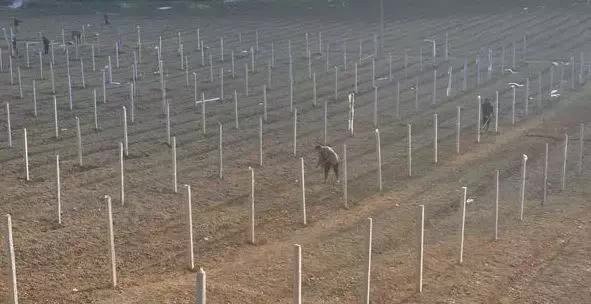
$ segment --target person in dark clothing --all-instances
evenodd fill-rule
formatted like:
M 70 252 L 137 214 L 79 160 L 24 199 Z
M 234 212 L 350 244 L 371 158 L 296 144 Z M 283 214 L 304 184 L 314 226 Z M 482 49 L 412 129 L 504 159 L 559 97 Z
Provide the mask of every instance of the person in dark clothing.
M 338 155 L 331 146 L 324 145 L 317 145 L 315 148 L 316 151 L 318 151 L 319 157 L 317 167 L 322 165 L 324 169 L 324 182 L 326 183 L 331 167 L 334 171 L 338 183 L 339 181 L 339 175 L 338 171 L 340 160 Z
M 16 18 L 13 18 L 13 25 L 16 32 L 18 29 L 18 27 L 21 22 L 22 21 Z
M 47 54 L 49 53 L 50 43 L 49 39 L 47 39 L 44 35 L 42 38 L 44 50 L 44 54 L 48 55 Z
M 485 131 L 488 131 L 490 124 L 490 122 L 494 116 L 494 108 L 490 101 L 491 100 L 487 98 L 482 105 L 482 119 L 483 117 L 481 129 Z

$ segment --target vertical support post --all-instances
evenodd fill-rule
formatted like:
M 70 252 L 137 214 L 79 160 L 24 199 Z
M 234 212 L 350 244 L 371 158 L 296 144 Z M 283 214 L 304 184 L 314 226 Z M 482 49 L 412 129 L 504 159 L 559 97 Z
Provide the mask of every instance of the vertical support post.
M 302 207 L 303 225 L 307 225 L 306 208 L 306 201 L 305 180 L 304 159 L 303 157 L 300 158 L 301 172 L 300 180 L 301 186 L 301 201 Z
M 375 86 L 373 87 L 374 91 L 374 100 L 373 122 L 374 128 L 377 128 L 378 126 L 378 90 L 377 86 Z
M 477 113 L 477 143 L 480 143 L 481 135 L 481 123 L 482 105 L 481 98 L 480 94 L 477 98 L 478 102 Z
M 25 175 L 26 181 L 30 181 L 29 163 L 28 150 L 28 146 L 27 129 L 25 128 L 23 129 L 24 145 L 24 151 L 25 171 Z
M 461 107 L 459 106 L 457 106 L 457 110 L 456 129 L 456 154 L 460 154 L 461 134 Z
M 219 128 L 219 144 L 218 148 L 219 152 L 219 178 L 222 179 L 223 179 L 223 126 L 221 122 L 218 122 Z
M 263 120 L 261 116 L 259 116 L 259 166 L 263 167 Z
M 122 111 L 123 129 L 123 133 L 124 145 L 125 155 L 126 157 L 129 156 L 128 136 L 128 131 L 127 114 L 127 110 L 125 106 L 122 106 Z M 168 112 L 168 103 L 167 105 L 167 114 Z
M 408 176 L 411 177 L 412 175 L 412 125 L 410 124 L 407 125 L 408 134 L 407 138 L 408 142 L 408 151 L 407 155 L 408 161 Z
M 60 225 L 62 224 L 61 197 L 61 192 L 60 161 L 59 154 L 56 154 L 56 196 L 57 202 L 58 220 L 58 224 Z
M 22 82 L 20 66 L 17 66 L 18 83 L 19 87 L 19 95 L 20 99 L 23 99 L 23 95 Z
M 316 73 L 314 72 L 312 76 L 313 86 L 313 104 L 315 108 L 317 105 L 317 92 L 316 77 Z
M 323 133 L 324 145 L 327 145 L 328 138 L 327 137 L 327 113 L 328 101 L 326 100 L 324 100 L 324 116 L 323 123 L 324 131 Z
M 201 269 L 200 267 L 198 274 L 197 275 L 197 286 L 196 290 L 197 295 L 196 296 L 197 300 L 197 304 L 206 304 L 206 274 L 202 267 Z
M 37 83 L 34 78 L 33 81 L 33 115 L 36 119 L 37 117 Z
M 548 177 L 548 164 L 549 148 L 549 144 L 545 142 L 545 149 L 544 164 L 543 191 L 543 196 L 542 205 L 544 205 L 547 201 L 547 197 Z
M 434 69 L 433 72 L 433 90 L 432 99 L 432 103 L 434 106 L 437 102 L 437 69 Z
M 461 219 L 460 240 L 460 244 L 459 261 L 460 265 L 463 261 L 464 242 L 465 222 L 466 209 L 467 191 L 467 187 L 463 186 L 465 187 L 462 187 L 463 193 L 461 205 Z
M 578 173 L 581 174 L 583 173 L 583 165 L 584 145 L 584 130 L 585 128 L 583 123 L 580 124 L 579 141 L 579 156 Z
M 238 103 L 237 91 L 235 89 L 234 91 L 234 105 L 235 123 L 235 128 L 238 129 L 239 129 L 239 126 Z
M 170 110 L 170 105 L 167 101 L 165 106 L 166 122 L 166 129 L 167 143 L 170 147 L 171 143 L 171 129 Z
M 335 95 L 334 96 L 336 102 L 338 99 L 338 70 L 339 72 L 338 67 L 339 66 L 335 66 L 335 86 L 334 91 Z
M 15 255 L 13 235 L 11 214 L 6 214 L 7 224 L 7 238 L 6 236 L 7 244 L 7 248 L 10 266 L 10 295 L 13 304 L 18 304 L 18 292 L 16 274 L 16 268 Z
M 347 160 L 347 145 L 343 143 L 343 193 L 344 205 L 345 209 L 349 209 L 348 202 L 348 172 L 347 165 L 348 167 Z
M 93 111 L 94 121 L 95 131 L 97 131 L 99 130 L 98 119 L 97 100 L 97 98 L 96 89 L 93 89 Z
M 419 205 L 419 231 L 418 258 L 417 268 L 418 276 L 418 292 L 422 294 L 423 280 L 423 272 L 424 242 L 424 229 L 425 209 L 425 205 Z
M 263 85 L 263 90 L 262 88 L 263 94 L 263 115 L 265 123 L 268 119 L 267 110 L 267 90 L 266 85 Z
M 377 171 L 378 177 L 377 175 L 378 188 L 378 192 L 382 192 L 383 188 L 382 177 L 382 162 L 381 149 L 381 145 L 380 134 L 379 129 L 375 129 L 376 144 L 376 148 L 377 164 L 378 166 Z
M 249 240 L 250 244 L 254 245 L 255 243 L 255 189 L 254 170 L 253 168 L 249 166 L 249 170 L 251 177 L 251 187 L 250 202 L 250 212 L 249 217 L 250 227 Z
M 499 112 L 499 93 L 497 90 L 495 93 L 494 116 L 494 126 L 495 134 L 498 134 L 498 128 L 499 116 L 498 118 Z
M 293 304 L 302 304 L 302 277 L 301 279 L 302 273 L 302 250 L 300 245 L 294 243 L 294 276 L 293 297 L 294 295 Z
M 297 108 L 295 108 L 293 112 L 293 155 L 296 156 L 297 150 Z
M 249 94 L 249 87 L 248 74 L 249 76 L 248 64 L 245 64 L 245 93 L 248 98 Z
M 55 137 L 57 139 L 59 139 L 59 132 L 58 119 L 57 104 L 57 100 L 55 94 L 53 97 L 54 121 L 54 125 Z
M 111 271 L 112 287 L 115 288 L 117 287 L 117 275 L 116 256 L 114 242 L 114 236 L 113 221 L 112 208 L 111 197 L 105 194 L 105 199 L 107 204 L 108 220 L 109 242 L 109 249 L 111 261 Z
M 514 85 L 513 88 L 512 93 L 513 91 L 512 100 L 511 117 L 512 125 L 515 125 L 515 113 L 516 95 L 516 88 Z
M 372 249 L 373 227 L 373 220 L 370 216 L 368 219 L 368 233 L 367 246 L 366 269 L 366 275 L 364 287 L 364 302 L 362 303 L 369 304 L 370 302 L 371 280 L 371 271 L 372 253 Z
M 176 147 L 176 136 L 172 136 L 172 161 L 173 185 L 173 189 L 174 193 L 178 193 L 177 171 L 177 166 Z
M 83 157 L 82 142 L 82 138 L 80 125 L 80 121 L 78 116 L 75 117 L 76 125 L 77 136 L 78 156 L 78 162 L 80 167 L 84 166 L 83 165 Z
M 397 119 L 400 119 L 400 82 L 398 79 L 396 89 L 396 102 L 395 111 L 395 115 Z
M 205 134 L 206 134 L 206 112 L 205 95 L 203 91 L 201 94 L 201 112 L 202 120 L 201 118 L 202 124 L 202 133 Z
M 6 106 L 7 125 L 7 132 L 8 144 L 9 148 L 12 148 L 12 132 L 10 114 L 10 105 L 7 101 Z M 57 139 L 57 136 L 56 137 Z
M 527 175 L 526 174 L 526 169 L 527 159 L 528 159 L 527 155 L 523 154 L 522 157 L 522 166 L 521 179 L 520 200 L 520 221 L 523 221 L 524 206 L 525 202 L 526 180 Z
M 354 86 L 354 91 L 357 95 L 359 93 L 358 86 L 358 64 L 356 61 L 354 64 L 355 77 Z
M 567 168 L 568 148 L 568 140 L 569 142 L 568 134 L 565 134 L 564 137 L 565 139 L 564 144 L 563 163 L 562 169 L 561 186 L 561 190 L 564 191 L 566 187 L 566 172 Z
M 438 116 L 437 114 L 433 114 L 433 121 L 434 133 L 433 146 L 433 150 L 434 156 L 433 154 L 434 163 L 437 164 L 438 162 Z
M 499 201 L 500 183 L 499 179 L 500 171 L 496 169 L 495 176 L 495 213 L 494 234 L 494 240 L 498 240 L 498 228 L 499 208 Z
M 105 103 L 107 102 L 106 89 L 106 73 L 105 69 L 102 69 L 102 83 L 103 99 L 103 103 Z
M 528 116 L 529 110 L 529 97 L 530 87 L 530 83 L 529 76 L 526 80 L 524 102 L 524 115 L 527 116 Z
M 191 270 L 195 269 L 195 255 L 193 247 L 193 207 L 191 203 L 191 186 L 187 185 L 185 185 L 185 189 L 187 189 L 187 219 L 189 226 L 189 269 Z
M 120 197 L 121 205 L 124 206 L 125 204 L 125 181 L 124 160 L 124 146 L 122 142 L 119 142 L 119 154 L 120 183 Z

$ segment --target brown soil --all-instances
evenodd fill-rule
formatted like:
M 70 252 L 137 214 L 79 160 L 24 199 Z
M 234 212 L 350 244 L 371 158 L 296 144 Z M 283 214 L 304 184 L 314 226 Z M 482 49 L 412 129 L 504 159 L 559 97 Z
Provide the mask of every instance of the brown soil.
M 287 303 L 291 301 L 293 243 L 303 245 L 303 295 L 305 303 L 356 303 L 361 301 L 368 217 L 374 218 L 371 303 L 587 303 L 591 297 L 590 215 L 588 166 L 578 175 L 578 123 L 586 121 L 591 111 L 586 101 L 591 97 L 591 88 L 577 84 L 572 91 L 570 65 L 565 70 L 565 83 L 560 102 L 549 100 L 547 91 L 556 86 L 561 74 L 554 73 L 555 86 L 550 85 L 549 62 L 575 56 L 589 47 L 586 39 L 591 19 L 584 12 L 532 9 L 528 12 L 392 20 L 386 24 L 385 51 L 393 55 L 393 78 L 401 81 L 400 120 L 395 117 L 396 82 L 381 79 L 388 76 L 388 55 L 376 61 L 376 83 L 379 87 L 379 125 L 382 147 L 384 191 L 377 193 L 371 61 L 364 61 L 359 68 L 355 137 L 346 135 L 346 94 L 354 87 L 353 63 L 358 60 L 359 38 L 363 41 L 363 58 L 372 54 L 375 23 L 359 19 L 293 17 L 273 18 L 258 11 L 223 18 L 179 16 L 164 12 L 147 17 L 122 11 L 108 28 L 100 24 L 102 15 L 69 15 L 60 20 L 31 11 L 20 17 L 26 20 L 18 32 L 19 41 L 35 40 L 40 29 L 49 38 L 60 42 L 61 23 L 66 24 L 66 33 L 90 23 L 89 33 L 101 32 L 96 72 L 92 71 L 89 45 L 81 46 L 80 57 L 84 59 L 87 88 L 81 88 L 79 63 L 72 49 L 70 66 L 74 84 L 74 109 L 69 111 L 64 52 L 56 47 L 56 84 L 62 138 L 54 139 L 50 77 L 40 80 L 38 57 L 31 55 L 31 68 L 27 68 L 23 45 L 20 52 L 24 98 L 19 100 L 18 84 L 10 85 L 5 42 L 1 42 L 5 70 L 0 75 L 0 98 L 10 103 L 14 148 L 8 148 L 4 127 L 0 157 L 0 213 L 12 214 L 20 302 L 26 303 L 194 303 L 195 273 L 188 268 L 186 205 L 183 183 L 192 185 L 195 262 L 207 271 L 209 303 Z M 305 33 L 309 31 L 320 106 L 328 100 L 328 142 L 342 154 L 342 143 L 348 143 L 349 209 L 343 208 L 342 184 L 323 184 L 321 170 L 315 168 L 314 144 L 323 140 L 323 107 L 312 105 L 312 83 L 306 78 Z M 135 24 L 142 24 L 144 46 L 134 123 L 129 126 L 130 155 L 125 161 L 126 203 L 120 206 L 118 144 L 122 139 L 121 106 L 128 105 L 131 56 L 136 37 Z M 179 193 L 172 192 L 171 149 L 167 146 L 158 75 L 152 74 L 155 57 L 153 46 L 163 36 L 167 91 L 171 106 L 172 130 L 177 140 Z M 193 104 L 193 79 L 187 88 L 177 52 L 177 31 L 182 32 L 186 55 L 190 57 L 190 71 L 199 74 L 198 90 L 208 97 L 219 96 L 219 66 L 225 66 L 225 102 L 207 104 L 207 134 L 201 132 L 201 109 Z M 476 95 L 493 98 L 495 90 L 500 90 L 500 134 L 486 133 L 476 145 Z M 258 118 L 262 113 L 262 85 L 266 83 L 271 40 L 277 60 L 269 93 L 269 118 L 263 130 L 264 166 L 258 167 Z M 250 75 L 250 96 L 244 95 L 244 66 L 251 58 L 236 59 L 236 79 L 231 79 L 230 49 L 238 53 L 254 45 L 256 29 L 261 34 L 256 73 Z M 416 293 L 417 205 L 426 207 L 424 293 Z M 111 289 L 105 193 L 113 197 L 119 288 Z M 295 65 L 294 105 L 299 109 L 297 158 L 292 155 L 292 117 L 289 108 L 287 39 L 292 41 Z M 122 84 L 108 87 L 107 104 L 102 103 L 101 71 L 119 35 L 124 42 L 120 69 L 113 69 L 113 80 Z M 511 93 L 506 82 L 522 81 L 528 74 L 531 80 L 530 114 L 525 117 L 523 87 L 517 91 L 517 126 L 511 127 Z M 464 263 L 458 265 L 460 186 L 468 186 L 468 196 L 475 200 L 467 206 Z M 249 166 L 254 167 L 256 180 L 256 245 L 248 245 Z M 500 239 L 493 242 L 494 170 L 501 169 Z M 318 30 L 330 44 L 330 65 L 339 64 L 339 98 L 334 100 L 334 69 L 325 72 L 326 57 L 318 52 Z M 439 43 L 437 105 L 431 105 L 433 76 L 430 47 L 422 39 L 435 37 Z M 529 158 L 524 222 L 519 220 L 520 158 L 524 152 Z M 195 32 L 197 25 L 214 60 L 214 83 L 209 83 L 209 66 L 201 67 Z M 480 47 L 484 63 L 492 47 L 496 64 L 490 80 L 483 63 L 480 88 L 476 86 L 474 57 Z M 299 180 L 299 156 L 306 160 L 306 173 L 308 226 L 302 225 Z M 58 226 L 55 192 L 55 153 L 61 157 L 63 224 Z M 519 74 L 509 75 L 498 72 L 502 45 L 506 47 L 506 67 L 511 66 L 512 42 L 517 41 Z M 560 192 L 563 133 L 570 133 L 567 189 Z M 9 303 L 8 260 L 4 250 L 0 256 L 1 273 L 0 302 Z M 413 123 L 413 178 L 406 177 L 406 123 Z M 541 206 L 545 142 L 549 142 L 549 203 Z M 28 128 L 32 181 L 24 181 L 22 128 Z M 218 121 L 224 125 L 224 180 L 218 178 Z M 85 166 L 77 166 L 75 115 L 81 120 Z M 432 113 L 439 114 L 439 164 L 433 165 Z M 462 106 L 462 155 L 455 155 L 456 106 Z M 92 88 L 97 88 L 100 132 L 93 129 Z M 31 80 L 38 80 L 38 119 L 33 117 Z M 239 93 L 240 130 L 234 128 L 233 90 Z M 468 91 L 461 92 L 464 56 L 469 58 Z M 452 98 L 444 97 L 449 65 L 454 71 Z M 444 62 L 442 42 L 447 31 L 450 39 L 450 60 Z M 415 110 L 415 92 L 408 88 L 420 77 L 419 110 Z M 537 103 L 539 72 L 543 75 L 543 104 Z M 424 47 L 425 69 L 418 71 L 418 47 Z M 219 36 L 224 34 L 225 62 L 219 62 Z M 345 72 L 342 53 L 343 38 L 347 38 L 348 64 Z M 521 39 L 527 31 L 528 51 L 525 62 Z M 409 68 L 405 79 L 404 50 L 409 50 Z M 44 57 L 44 73 L 49 75 L 49 55 Z

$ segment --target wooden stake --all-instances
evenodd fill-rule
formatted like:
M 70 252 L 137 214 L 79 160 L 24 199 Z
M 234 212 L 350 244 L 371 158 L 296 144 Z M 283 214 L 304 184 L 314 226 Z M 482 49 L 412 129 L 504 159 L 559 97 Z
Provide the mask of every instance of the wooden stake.
M 12 226 L 12 220 L 10 214 L 6 214 L 7 224 L 7 234 L 6 239 L 7 249 L 10 266 L 10 296 L 13 304 L 18 304 L 18 292 L 16 274 L 16 268 L 15 255 L 13 235 Z
M 133 124 L 135 120 L 135 111 L 134 92 L 134 83 L 130 83 L 130 115 L 131 123 Z
M 383 188 L 382 177 L 382 164 L 381 149 L 381 145 L 380 134 L 379 129 L 375 129 L 376 143 L 376 150 L 378 169 L 377 167 L 378 179 L 378 192 L 382 192 Z
M 305 181 L 304 160 L 303 156 L 300 158 L 301 168 L 301 182 L 300 180 L 301 186 L 301 202 L 303 221 L 303 225 L 307 225 L 306 210 L 306 200 Z
M 527 159 L 528 159 L 527 155 L 523 154 L 522 157 L 522 172 L 521 179 L 520 200 L 520 221 L 523 221 L 523 217 L 525 200 L 526 174 L 526 169 Z
M 250 244 L 254 245 L 255 243 L 255 189 L 254 170 L 253 168 L 249 166 L 249 170 L 251 177 L 251 181 L 250 208 L 250 212 L 249 216 L 250 226 L 249 240 Z
M 85 76 L 84 71 L 84 63 L 82 59 L 80 61 L 81 77 L 82 88 L 86 88 Z
M 51 84 L 52 94 L 55 94 L 55 83 L 54 72 L 53 63 L 50 62 L 50 68 Z
M 201 105 L 202 123 L 202 133 L 205 134 L 206 134 L 206 111 L 205 104 L 206 104 L 205 100 L 205 96 L 203 92 L 201 94 L 202 100 Z
M 465 187 L 462 187 L 463 193 L 461 205 L 461 219 L 460 240 L 460 244 L 459 261 L 460 265 L 463 261 L 464 241 L 465 221 L 466 211 L 467 191 L 467 187 L 463 186 Z
M 190 185 L 185 184 L 184 187 L 186 188 L 187 192 L 187 209 L 188 227 L 189 258 L 189 270 L 193 270 L 195 266 L 194 259 L 194 253 L 193 230 L 192 208 L 191 195 L 191 189 Z
M 176 136 L 172 136 L 172 161 L 173 185 L 173 189 L 174 193 L 178 193 L 177 171 L 177 166 L 176 147 Z
M 61 225 L 62 223 L 62 219 L 61 214 L 62 216 L 61 205 L 61 190 L 60 165 L 60 161 L 59 154 L 56 154 L 56 196 L 57 202 L 58 220 L 58 224 Z
M 25 128 L 23 129 L 24 145 L 24 155 L 25 169 L 25 173 L 26 181 L 30 181 L 29 165 L 28 148 L 27 129 Z
M 39 55 L 39 75 L 40 79 L 46 79 L 44 78 L 43 67 L 43 54 L 40 50 Z M 2 64 L 1 53 L 1 49 L 0 51 L 0 71 L 3 71 Z
M 364 287 L 364 304 L 370 304 L 371 278 L 371 272 L 372 250 L 373 227 L 373 219 L 368 217 L 368 234 L 367 245 L 366 268 L 366 275 Z

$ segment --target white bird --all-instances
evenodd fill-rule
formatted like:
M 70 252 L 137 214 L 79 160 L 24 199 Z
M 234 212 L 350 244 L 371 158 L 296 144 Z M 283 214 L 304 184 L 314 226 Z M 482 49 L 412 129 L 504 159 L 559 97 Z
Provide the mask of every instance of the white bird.
M 508 68 L 504 70 L 506 71 L 504 72 L 507 72 L 511 74 L 516 74 L 519 72 L 512 70 L 514 69 Z
M 551 97 L 559 97 L 560 95 L 558 90 L 557 89 L 553 89 L 552 91 L 551 89 L 550 96 Z
M 158 10 L 168 10 L 173 8 L 169 6 L 164 6 L 162 7 L 158 7 Z
M 513 82 L 507 84 L 511 87 L 522 87 L 525 85 L 517 83 Z

